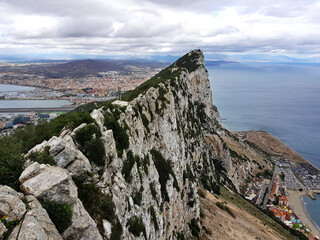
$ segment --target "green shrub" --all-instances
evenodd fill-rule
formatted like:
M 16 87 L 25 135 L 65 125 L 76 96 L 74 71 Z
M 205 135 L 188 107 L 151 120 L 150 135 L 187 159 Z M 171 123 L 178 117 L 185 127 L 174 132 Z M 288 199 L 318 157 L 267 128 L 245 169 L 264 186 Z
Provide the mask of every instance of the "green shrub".
M 142 201 L 142 192 L 141 190 L 138 192 L 134 193 L 133 198 L 132 196 L 133 201 L 136 205 L 140 206 Z
M 156 75 L 133 90 L 130 91 L 123 95 L 122 99 L 125 101 L 130 101 L 137 97 L 141 93 L 145 93 L 149 88 L 154 87 L 158 87 L 160 83 L 164 83 L 167 81 L 165 80 L 174 79 L 182 74 L 181 73 L 181 69 L 175 70 L 177 71 L 172 71 L 172 68 L 175 66 L 173 65 L 170 66 L 164 69 L 157 74 Z
M 203 198 L 207 197 L 206 196 L 206 194 L 205 190 L 204 190 L 200 188 L 198 188 L 198 195 Z
M 99 138 L 95 138 L 93 139 L 85 145 L 86 153 L 87 156 L 89 160 L 94 162 L 95 163 L 100 166 L 104 166 L 105 162 L 104 157 L 105 159 L 105 150 L 104 145 L 101 139 Z
M 8 239 L 8 238 L 14 229 L 19 223 L 20 222 L 19 220 L 7 221 L 6 219 L 2 218 L 1 217 L 0 222 L 2 222 L 4 224 L 7 229 L 7 231 L 3 233 L 2 238 L 0 238 L 5 240 Z
M 198 239 L 199 239 L 200 229 L 198 225 L 197 221 L 194 217 L 188 224 L 192 235 Z
M 150 212 L 151 218 L 155 228 L 155 231 L 158 231 L 159 229 L 158 221 L 157 220 L 156 213 L 153 206 L 150 206 Z
M 86 142 L 89 142 L 94 136 L 97 138 L 101 137 L 102 135 L 98 127 L 94 124 L 90 124 L 76 131 L 75 136 L 75 140 L 82 146 L 84 146 Z
M 20 183 L 19 182 L 19 178 L 22 172 L 22 168 L 24 161 L 22 154 L 22 146 L 16 138 L 12 136 L 7 136 L 0 138 L 0 183 L 11 187 L 16 190 L 19 190 Z
M 62 234 L 72 223 L 72 210 L 70 205 L 66 203 L 64 204 L 53 201 L 48 200 L 44 200 L 43 202 L 42 200 L 42 206 L 47 212 L 50 218 L 55 225 L 60 234 Z
M 198 61 L 199 56 L 198 52 L 193 52 L 190 54 L 188 53 L 183 56 L 184 57 L 179 58 L 176 62 L 176 66 L 187 69 L 189 73 L 196 70 L 199 66 Z
M 157 198 L 156 199 L 157 193 L 155 189 L 155 184 L 153 181 L 151 184 L 150 182 L 150 186 L 149 184 L 150 188 L 151 194 L 154 199 L 156 200 Z
M 110 240 L 120 240 L 121 238 L 121 236 L 123 232 L 122 226 L 118 218 L 116 218 L 116 219 L 112 225 L 112 229 L 111 227 L 112 232 L 111 235 Z
M 194 195 L 194 193 L 192 189 L 189 189 L 191 190 L 187 193 L 188 199 L 187 205 L 190 207 L 193 207 L 195 202 Z
M 78 196 L 87 211 L 96 223 L 101 234 L 104 232 L 102 219 L 108 220 L 111 224 L 117 228 L 117 224 L 115 216 L 115 205 L 110 195 L 106 195 L 101 192 L 100 188 L 93 184 L 84 184 L 78 181 L 75 181 L 77 185 L 78 189 Z
M 177 232 L 176 235 L 177 240 L 185 240 L 184 233 L 183 232 L 179 233 L 181 232 Z
M 160 152 L 152 148 L 151 153 L 153 157 L 154 163 L 159 174 L 159 180 L 161 187 L 161 191 L 163 199 L 168 202 L 169 200 L 168 194 L 166 188 L 166 184 L 170 177 L 169 175 L 172 175 L 174 179 L 174 186 L 179 192 L 179 187 L 174 173 L 171 166 L 171 161 L 167 160 L 165 160 Z
M 120 155 L 122 155 L 123 150 L 127 149 L 129 146 L 129 138 L 125 130 L 125 128 L 121 127 L 117 120 L 116 120 L 112 114 L 108 113 L 106 113 L 105 116 L 105 120 L 104 125 L 105 125 L 107 129 L 111 129 L 113 132 L 113 136 L 115 140 L 117 150 Z
M 149 156 L 147 153 L 144 157 L 142 162 L 144 171 L 147 176 L 148 174 L 148 167 L 150 164 Z
M 102 135 L 98 127 L 94 124 L 90 124 L 76 131 L 75 138 L 76 142 L 80 145 L 79 149 L 84 153 L 89 160 L 90 161 L 95 163 L 100 166 L 104 166 L 105 162 L 105 150 L 104 145 L 100 137 L 102 136 Z
M 143 236 L 147 239 L 145 226 L 141 217 L 133 216 L 135 217 L 130 218 L 127 223 L 128 228 L 129 232 L 131 232 L 134 236 L 139 237 L 143 232 Z
M 81 112 L 82 113 L 72 112 L 73 113 L 63 114 L 54 119 L 49 122 L 44 121 L 40 121 L 38 125 L 26 125 L 24 129 L 16 129 L 12 136 L 0 137 L 0 180 L 1 184 L 7 185 L 17 190 L 19 189 L 19 181 L 18 179 L 22 172 L 22 166 L 24 162 L 23 155 L 25 153 L 37 144 L 50 139 L 53 135 L 58 136 L 64 127 L 72 129 L 83 123 L 91 123 L 94 121 L 91 117 L 89 113 Z M 31 157 L 40 162 L 53 164 L 48 154 L 45 152 L 39 154 L 35 154 Z
M 186 166 L 186 172 L 184 169 L 183 174 L 183 182 L 185 185 L 185 181 L 188 177 L 189 181 L 194 182 L 195 180 L 195 178 L 189 165 L 188 163 Z
M 134 162 L 134 157 L 132 152 L 130 149 L 127 154 L 127 159 L 123 162 L 122 173 L 123 176 L 128 183 L 131 183 L 132 180 L 132 176 L 131 171 L 134 165 L 135 161 Z
M 19 129 L 15 131 L 14 136 L 16 137 L 17 141 L 21 143 L 23 152 L 26 152 L 36 145 L 44 141 L 44 140 L 48 140 L 53 136 L 59 136 L 61 131 L 64 127 L 72 130 L 78 126 L 83 123 L 92 123 L 95 121 L 91 117 L 89 112 L 72 112 L 60 115 L 56 118 L 48 122 L 44 121 L 40 121 L 38 125 L 26 125 L 24 129 Z
M 40 152 L 36 151 L 32 152 L 29 156 L 28 158 L 32 161 L 37 162 L 41 164 L 45 164 L 54 165 L 52 166 L 56 165 L 56 163 L 53 158 L 50 154 L 49 151 L 50 147 L 48 146 L 46 146 L 44 150 Z
M 216 202 L 216 206 L 217 206 L 221 209 L 227 212 L 234 218 L 236 218 L 235 214 L 233 212 L 229 207 L 224 204 L 226 203 L 220 202 Z
M 148 133 L 150 131 L 148 125 L 149 125 L 149 121 L 145 115 L 146 114 L 141 113 L 141 116 L 142 122 L 144 126 Z

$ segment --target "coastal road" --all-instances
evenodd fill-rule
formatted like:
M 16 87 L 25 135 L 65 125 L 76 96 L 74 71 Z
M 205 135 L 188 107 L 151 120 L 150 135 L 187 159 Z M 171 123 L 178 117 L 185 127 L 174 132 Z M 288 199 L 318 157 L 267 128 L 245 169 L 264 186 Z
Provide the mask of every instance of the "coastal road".
M 75 106 L 70 106 L 68 107 L 63 107 L 45 108 L 0 108 L 0 113 L 9 113 L 26 112 L 33 112 L 31 111 L 38 112 L 57 112 L 61 111 L 64 112 L 68 112 L 73 110 L 77 107 Z

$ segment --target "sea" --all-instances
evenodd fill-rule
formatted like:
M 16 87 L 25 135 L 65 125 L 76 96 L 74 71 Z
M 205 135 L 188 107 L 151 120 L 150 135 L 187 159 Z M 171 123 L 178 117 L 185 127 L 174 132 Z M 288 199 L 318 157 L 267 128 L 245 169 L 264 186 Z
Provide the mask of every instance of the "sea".
M 0 108 L 44 108 L 48 107 L 49 108 L 60 107 L 71 104 L 68 100 L 0 100 Z M 0 95 L 5 95 L 3 94 L 9 93 L 11 94 L 15 92 L 26 91 L 32 91 L 36 88 L 30 87 L 14 85 L 4 84 L 0 84 Z
M 257 62 L 255 63 L 231 63 L 207 67 L 213 93 L 213 102 L 217 107 L 223 120 L 222 122 L 228 129 L 241 131 L 252 130 L 262 130 L 271 133 L 297 152 L 314 165 L 320 168 L 320 64 L 296 63 L 279 63 Z M 313 222 L 320 226 L 320 195 L 317 195 L 318 200 L 313 200 L 307 196 L 303 198 L 307 212 Z

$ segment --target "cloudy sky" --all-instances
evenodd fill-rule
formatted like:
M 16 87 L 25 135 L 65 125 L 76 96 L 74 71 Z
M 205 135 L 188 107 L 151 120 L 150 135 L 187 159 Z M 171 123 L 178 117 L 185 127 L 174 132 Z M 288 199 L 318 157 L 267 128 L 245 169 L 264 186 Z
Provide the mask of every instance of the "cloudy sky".
M 225 57 L 239 59 L 250 59 L 281 58 L 285 56 L 291 59 L 320 59 L 320 1 L 312 0 L 167 0 L 0 0 L 0 55 L 11 56 L 34 56 L 73 57 L 78 55 L 107 56 L 125 56 L 180 55 L 194 48 L 201 48 L 207 56 L 214 58 Z

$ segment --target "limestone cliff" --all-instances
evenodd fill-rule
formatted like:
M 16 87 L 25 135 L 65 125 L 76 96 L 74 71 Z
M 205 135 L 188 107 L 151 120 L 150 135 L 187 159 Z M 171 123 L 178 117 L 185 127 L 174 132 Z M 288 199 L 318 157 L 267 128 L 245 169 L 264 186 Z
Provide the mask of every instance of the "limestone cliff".
M 200 205 L 198 193 L 199 185 L 212 192 L 219 192 L 219 185 L 223 185 L 234 191 L 239 191 L 247 178 L 255 174 L 256 169 L 270 168 L 271 164 L 265 154 L 255 147 L 240 141 L 223 127 L 217 109 L 212 103 L 212 95 L 207 71 L 205 67 L 203 53 L 199 50 L 193 50 L 136 89 L 123 96 L 123 100 L 104 104 L 90 112 L 94 122 L 90 124 L 82 124 L 74 129 L 65 128 L 60 134 L 36 146 L 26 155 L 26 160 L 35 152 L 47 152 L 52 156 L 56 166 L 52 166 L 26 161 L 26 168 L 20 177 L 21 189 L 33 206 L 29 210 L 23 209 L 21 193 L 9 193 L 18 201 L 16 219 L 21 220 L 9 237 L 13 239 L 18 234 L 25 239 L 35 239 L 27 236 L 41 235 L 41 239 L 182 239 L 189 237 L 198 238 L 201 231 L 200 224 Z M 72 211 L 72 221 L 67 228 L 57 232 L 50 219 L 38 202 L 42 203 L 50 201 L 69 205 Z M 41 220 L 31 214 L 32 211 L 39 211 L 45 217 Z M 25 225 L 31 223 L 38 227 L 29 230 Z

